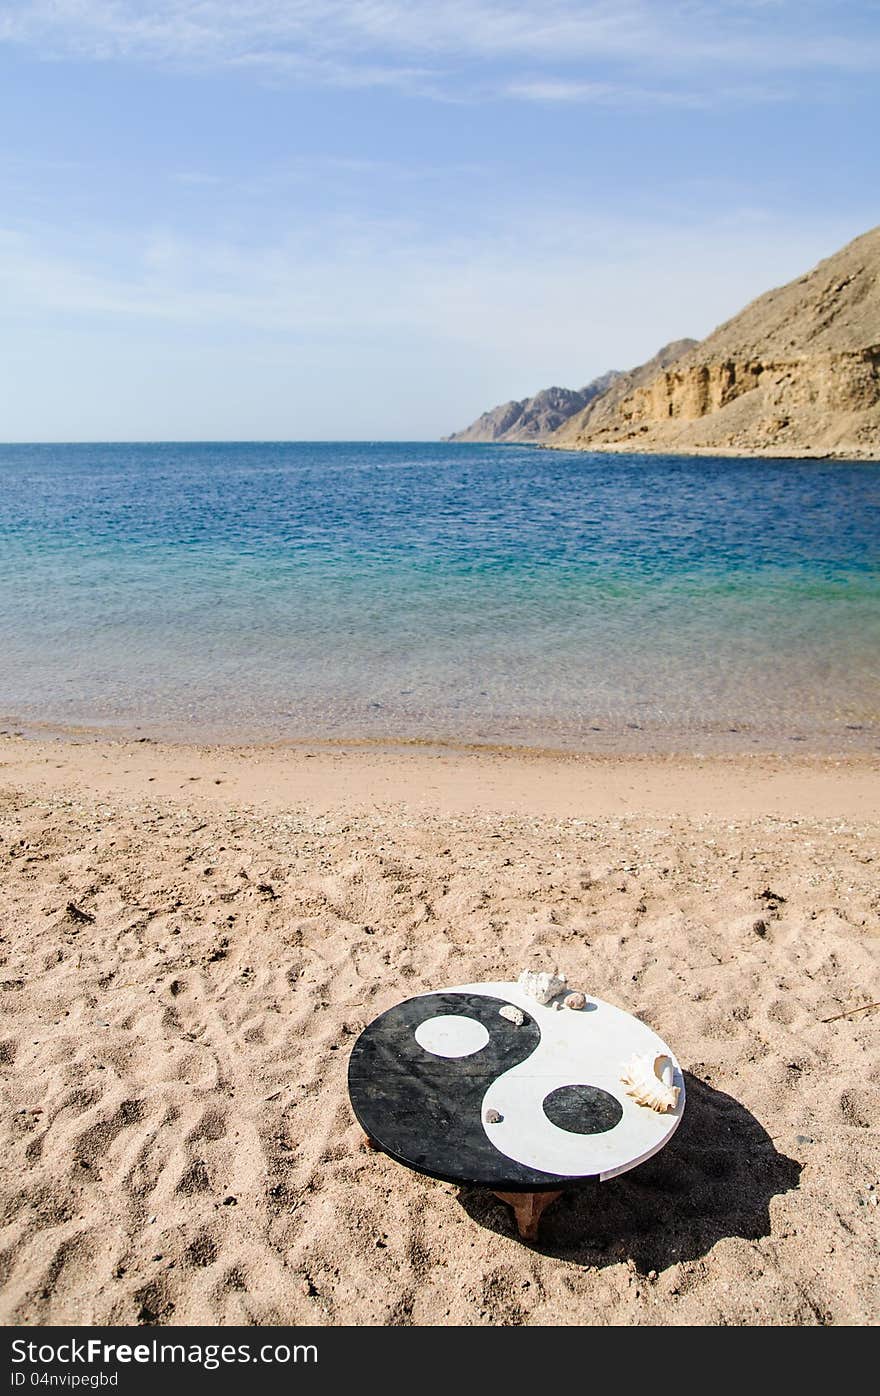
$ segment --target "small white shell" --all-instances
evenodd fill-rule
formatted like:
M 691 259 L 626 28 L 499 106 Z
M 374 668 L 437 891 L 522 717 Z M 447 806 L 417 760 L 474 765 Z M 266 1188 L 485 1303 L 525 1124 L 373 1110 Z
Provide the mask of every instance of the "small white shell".
M 499 1009 L 499 1015 L 518 1026 L 522 1026 L 525 1021 L 525 1015 L 522 1010 L 515 1006 L 510 1004 L 506 1004 Z
M 649 1054 L 644 1056 L 635 1056 L 623 1069 L 620 1078 L 630 1096 L 639 1104 L 661 1113 L 676 1108 L 681 1088 L 672 1085 L 674 1070 L 671 1058 L 665 1054 L 657 1055 Z
M 548 1004 L 566 988 L 567 980 L 565 976 L 561 976 L 556 973 L 525 970 L 519 976 L 518 985 L 529 996 L 533 998 L 540 1004 Z

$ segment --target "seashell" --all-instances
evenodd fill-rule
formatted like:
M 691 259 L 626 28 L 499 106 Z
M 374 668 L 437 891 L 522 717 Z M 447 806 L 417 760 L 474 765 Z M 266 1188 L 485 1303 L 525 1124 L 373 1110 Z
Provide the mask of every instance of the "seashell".
M 565 1006 L 569 1009 L 576 1010 L 582 1010 L 586 1004 L 586 998 L 584 994 L 579 992 L 572 992 L 567 995 L 563 1001 Z
M 499 1014 L 517 1026 L 522 1026 L 525 1021 L 525 1015 L 522 1010 L 515 1006 L 510 1004 L 506 1004 L 499 1009 Z
M 495 1124 L 503 1121 L 503 1116 L 497 1109 L 489 1108 L 484 1112 L 484 1121 L 488 1124 Z
M 626 1088 L 626 1092 L 638 1103 L 661 1113 L 676 1108 L 681 1089 L 673 1085 L 673 1065 L 670 1057 L 666 1054 L 634 1056 L 621 1073 L 620 1079 Z
M 518 985 L 529 996 L 541 1004 L 547 1004 L 566 988 L 567 980 L 565 976 L 560 976 L 556 973 L 525 970 L 519 976 Z

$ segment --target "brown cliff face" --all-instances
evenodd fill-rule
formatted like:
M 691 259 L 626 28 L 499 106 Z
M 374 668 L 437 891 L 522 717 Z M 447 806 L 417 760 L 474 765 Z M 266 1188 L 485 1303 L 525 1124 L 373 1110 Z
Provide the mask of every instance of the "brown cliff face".
M 595 398 L 581 411 L 570 418 L 553 436 L 552 445 L 577 444 L 581 436 L 601 430 L 607 425 L 615 421 L 621 404 L 628 401 L 635 392 L 653 381 L 658 373 L 674 364 L 698 342 L 685 338 L 666 345 L 647 362 L 627 372 L 617 375 L 605 392 Z
M 594 412 L 571 419 L 548 443 L 565 448 L 779 455 L 833 455 L 880 458 L 880 227 L 864 235 L 802 277 L 763 296 L 674 361 L 640 382 L 616 387 L 595 405 Z

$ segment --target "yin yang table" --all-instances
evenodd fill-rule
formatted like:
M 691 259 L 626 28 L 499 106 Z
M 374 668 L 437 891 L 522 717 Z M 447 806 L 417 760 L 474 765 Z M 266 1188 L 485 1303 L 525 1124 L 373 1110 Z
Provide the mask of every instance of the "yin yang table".
M 535 1241 L 542 1212 L 565 1189 L 589 1179 L 610 1180 L 649 1159 L 667 1143 L 680 1122 L 686 1101 L 681 1068 L 667 1045 L 639 1019 L 597 998 L 587 997 L 584 1008 L 569 1009 L 559 999 L 543 1006 L 513 982 L 494 982 L 461 986 L 410 998 L 377 1017 L 357 1038 L 349 1060 L 348 1083 L 352 1109 L 371 1146 L 413 1170 L 451 1183 L 489 1189 L 513 1208 L 521 1237 Z M 675 1108 L 662 1113 L 635 1102 L 621 1082 L 620 1075 L 633 1055 L 669 1056 L 679 1094 Z

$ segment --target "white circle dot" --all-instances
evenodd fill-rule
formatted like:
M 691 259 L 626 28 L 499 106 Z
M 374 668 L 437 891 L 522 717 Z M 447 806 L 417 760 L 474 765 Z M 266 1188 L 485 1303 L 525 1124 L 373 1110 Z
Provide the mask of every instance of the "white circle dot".
M 474 1019 L 460 1015 L 442 1015 L 426 1020 L 415 1031 L 415 1039 L 423 1049 L 434 1055 L 447 1058 L 457 1058 L 471 1055 L 481 1050 L 489 1042 L 489 1034 L 483 1024 Z

